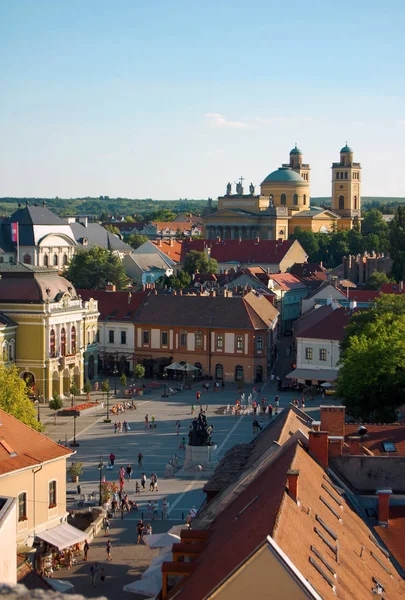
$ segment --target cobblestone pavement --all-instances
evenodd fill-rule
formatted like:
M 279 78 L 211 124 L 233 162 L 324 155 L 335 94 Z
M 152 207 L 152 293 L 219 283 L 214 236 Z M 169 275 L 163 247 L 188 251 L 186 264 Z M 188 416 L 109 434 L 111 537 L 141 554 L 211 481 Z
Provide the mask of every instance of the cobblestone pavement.
M 133 594 L 127 594 L 122 591 L 123 585 L 138 579 L 156 553 L 145 546 L 136 545 L 136 523 L 143 512 L 144 521 L 149 521 L 146 506 L 149 499 L 157 500 L 160 508 L 164 496 L 170 505 L 168 520 L 159 520 L 152 522 L 154 532 L 166 531 L 175 524 L 183 522 L 190 508 L 194 506 L 199 507 L 204 499 L 202 491 L 207 476 L 191 474 L 188 478 L 176 478 L 164 479 L 165 465 L 173 455 L 184 456 L 184 452 L 179 447 L 182 435 L 186 436 L 192 419 L 191 406 L 196 403 L 196 391 L 201 388 L 197 384 L 193 389 L 165 398 L 161 397 L 161 390 L 137 400 L 137 410 L 128 410 L 125 414 L 113 419 L 111 424 L 104 423 L 105 409 L 100 408 L 92 415 L 78 417 L 76 438 L 80 445 L 74 459 L 84 463 L 84 471 L 79 480 L 83 493 L 99 492 L 99 474 L 98 465 L 101 457 L 106 467 L 110 451 L 117 456 L 114 470 L 102 470 L 108 481 L 118 481 L 118 468 L 129 463 L 134 467 L 134 477 L 125 487 L 131 499 L 135 499 L 135 481 L 141 476 L 136 464 L 139 451 L 144 455 L 142 471 L 148 476 L 155 471 L 159 480 L 159 492 L 144 491 L 136 498 L 140 508 L 140 513 L 125 513 L 123 518 L 113 519 L 110 534 L 113 562 L 106 563 L 105 539 L 102 531 L 91 545 L 89 560 L 98 560 L 106 573 L 106 581 L 104 585 L 98 582 L 96 588 L 92 588 L 89 571 L 90 563 L 85 563 L 81 560 L 70 570 L 61 570 L 56 577 L 66 579 L 74 584 L 77 592 L 92 598 L 102 594 L 113 600 L 137 599 Z M 202 392 L 201 404 L 208 407 L 207 415 L 210 424 L 214 425 L 213 441 L 218 444 L 218 459 L 235 443 L 251 441 L 252 436 L 252 418 L 245 416 L 238 417 L 220 412 L 219 408 L 234 403 L 238 395 L 235 385 L 231 383 L 219 392 Z M 57 417 L 56 422 L 48 409 L 42 408 L 42 420 L 47 426 L 47 435 L 56 441 L 73 438 L 73 418 Z M 129 433 L 114 433 L 113 420 L 125 420 L 131 425 Z M 269 384 L 260 392 L 271 402 L 277 392 L 275 384 Z M 319 414 L 320 397 L 316 397 L 307 409 L 316 419 Z M 145 429 L 144 420 L 146 414 L 156 417 L 157 429 Z M 294 395 L 290 393 L 280 393 L 280 408 L 287 407 Z M 181 424 L 180 435 L 176 435 L 175 424 L 178 419 Z M 68 482 L 68 491 L 75 491 L 76 485 Z M 246 385 L 244 391 L 247 395 L 252 387 Z

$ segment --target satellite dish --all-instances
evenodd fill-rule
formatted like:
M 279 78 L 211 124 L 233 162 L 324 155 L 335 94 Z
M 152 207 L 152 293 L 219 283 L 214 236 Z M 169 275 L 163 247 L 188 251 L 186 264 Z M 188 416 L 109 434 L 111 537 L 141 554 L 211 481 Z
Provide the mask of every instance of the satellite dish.
M 363 436 L 366 435 L 368 430 L 367 429 L 365 426 L 361 425 L 361 427 L 360 425 L 357 431 L 357 433 L 359 436 Z

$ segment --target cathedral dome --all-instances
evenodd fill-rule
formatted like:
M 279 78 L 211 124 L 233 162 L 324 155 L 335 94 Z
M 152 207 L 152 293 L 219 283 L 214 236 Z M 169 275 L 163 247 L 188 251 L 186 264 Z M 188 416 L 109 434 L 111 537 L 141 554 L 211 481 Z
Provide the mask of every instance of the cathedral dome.
M 351 148 L 346 144 L 340 151 L 340 153 L 351 153 L 353 152 Z
M 268 182 L 282 182 L 284 183 L 289 182 L 297 184 L 303 184 L 308 185 L 308 183 L 297 173 L 289 167 L 281 167 L 274 171 L 267 176 L 263 182 L 263 183 Z
M 301 155 L 303 154 L 301 150 L 297 147 L 297 145 L 295 145 L 295 147 L 290 151 L 290 155 Z

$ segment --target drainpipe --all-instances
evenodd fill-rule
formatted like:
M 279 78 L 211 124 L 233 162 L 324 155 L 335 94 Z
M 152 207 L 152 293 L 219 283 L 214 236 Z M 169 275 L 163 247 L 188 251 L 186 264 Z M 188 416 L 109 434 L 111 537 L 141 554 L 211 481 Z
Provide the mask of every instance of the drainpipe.
M 36 526 L 36 480 L 35 476 L 38 472 L 42 470 L 43 466 L 41 464 L 36 470 L 32 468 L 33 478 L 34 479 L 33 486 L 33 506 L 34 526 L 34 534 L 35 536 Z

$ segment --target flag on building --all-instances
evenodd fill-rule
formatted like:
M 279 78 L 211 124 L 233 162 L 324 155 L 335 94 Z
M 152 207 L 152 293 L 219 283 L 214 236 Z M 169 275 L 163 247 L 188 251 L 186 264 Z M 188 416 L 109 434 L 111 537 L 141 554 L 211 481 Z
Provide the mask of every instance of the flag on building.
M 11 223 L 11 241 L 17 243 L 18 243 L 19 239 L 18 238 L 19 229 L 18 231 L 18 222 L 15 222 Z

